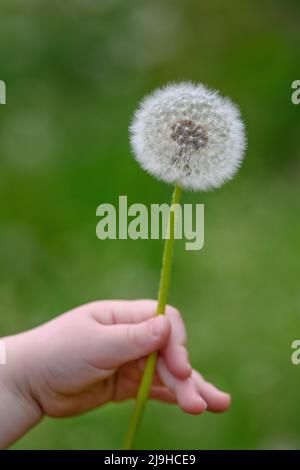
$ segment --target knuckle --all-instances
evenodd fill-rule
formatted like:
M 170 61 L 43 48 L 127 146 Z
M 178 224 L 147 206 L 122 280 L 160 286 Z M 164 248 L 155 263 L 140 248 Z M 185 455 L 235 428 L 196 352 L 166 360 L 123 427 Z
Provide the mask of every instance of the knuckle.
M 128 326 L 126 329 L 127 339 L 129 344 L 134 348 L 138 348 L 140 344 L 140 338 L 137 332 L 137 329 L 135 325 L 128 325 Z
M 97 301 L 92 301 L 88 303 L 83 305 L 88 312 L 92 314 L 92 315 L 101 310 L 104 304 L 104 302 L 100 300 L 95 300 Z

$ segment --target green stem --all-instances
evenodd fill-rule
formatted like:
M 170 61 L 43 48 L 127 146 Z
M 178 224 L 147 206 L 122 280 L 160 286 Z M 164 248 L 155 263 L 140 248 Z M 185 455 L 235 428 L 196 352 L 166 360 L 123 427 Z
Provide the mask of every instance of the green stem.
M 155 352 L 150 354 L 147 360 L 138 391 L 134 409 L 124 443 L 123 448 L 125 450 L 129 450 L 133 448 L 140 423 L 149 395 L 156 366 L 157 357 L 157 353 Z M 169 215 L 169 231 L 165 240 L 158 296 L 158 301 L 156 315 L 164 314 L 168 295 L 170 279 L 172 259 L 174 243 L 174 227 L 175 215 L 174 210 L 172 210 L 173 205 L 179 203 L 181 194 L 181 187 L 177 184 L 174 189 L 172 200 L 172 206 Z

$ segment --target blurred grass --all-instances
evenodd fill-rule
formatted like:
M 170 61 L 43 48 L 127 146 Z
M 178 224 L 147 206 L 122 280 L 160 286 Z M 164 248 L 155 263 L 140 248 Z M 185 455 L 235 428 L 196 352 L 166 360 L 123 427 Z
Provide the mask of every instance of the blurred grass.
M 134 1 L 126 4 L 118 0 L 73 2 L 3 0 L 0 22 L 0 78 L 7 83 L 7 106 L 0 106 L 0 187 L 1 213 L 0 238 L 0 336 L 35 326 L 74 306 L 93 299 L 156 297 L 162 247 L 161 241 L 100 241 L 95 237 L 96 207 L 102 202 L 117 202 L 119 194 L 127 194 L 129 202 L 169 202 L 171 189 L 140 170 L 130 154 L 127 128 L 138 101 L 146 93 L 169 80 L 189 79 L 204 82 L 230 96 L 239 103 L 247 126 L 249 148 L 244 165 L 234 181 L 214 193 L 184 195 L 184 202 L 205 202 L 205 248 L 200 252 L 185 252 L 183 242 L 177 243 L 170 301 L 182 310 L 187 326 L 192 363 L 209 379 L 232 393 L 233 403 L 230 413 L 220 416 L 189 417 L 170 406 L 150 403 L 138 443 L 140 448 L 299 448 L 300 432 L 299 373 L 290 361 L 291 343 L 297 336 L 300 309 L 299 216 L 299 150 L 300 108 L 291 104 L 291 82 L 299 77 L 300 7 L 297 1 L 231 1 Z M 108 406 L 80 417 L 58 421 L 47 419 L 15 445 L 15 449 L 119 448 L 133 403 Z

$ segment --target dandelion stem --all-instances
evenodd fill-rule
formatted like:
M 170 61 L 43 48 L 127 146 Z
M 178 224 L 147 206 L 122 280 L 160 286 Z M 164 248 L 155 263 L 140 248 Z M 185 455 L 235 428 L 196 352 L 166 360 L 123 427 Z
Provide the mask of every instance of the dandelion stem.
M 172 205 L 180 203 L 181 188 L 177 183 L 173 192 L 171 209 L 169 215 L 169 228 L 167 236 L 165 240 L 158 296 L 158 301 L 156 315 L 160 315 L 164 314 L 168 295 L 170 279 L 174 241 L 175 213 Z M 141 420 L 149 395 L 156 366 L 157 358 L 157 353 L 155 352 L 148 357 L 139 387 L 134 409 L 124 443 L 123 448 L 125 450 L 129 450 L 133 448 Z

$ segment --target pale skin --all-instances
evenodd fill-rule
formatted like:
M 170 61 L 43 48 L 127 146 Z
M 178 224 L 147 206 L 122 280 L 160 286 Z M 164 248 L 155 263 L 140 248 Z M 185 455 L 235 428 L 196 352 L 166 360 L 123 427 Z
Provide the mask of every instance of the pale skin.
M 41 420 L 45 416 L 59 418 L 77 415 L 112 401 L 119 402 L 136 396 L 146 356 L 153 351 L 160 352 L 150 398 L 178 405 L 184 412 L 196 415 L 203 413 L 207 409 L 214 412 L 226 411 L 230 405 L 230 396 L 204 380 L 202 376 L 190 366 L 186 346 L 186 332 L 180 313 L 173 307 L 167 306 L 165 316 L 154 317 L 157 303 L 151 300 L 118 301 L 106 300 L 92 302 L 76 308 L 37 328 L 17 335 L 4 338 L 6 349 L 7 365 L 0 365 L 0 448 L 7 448 Z

